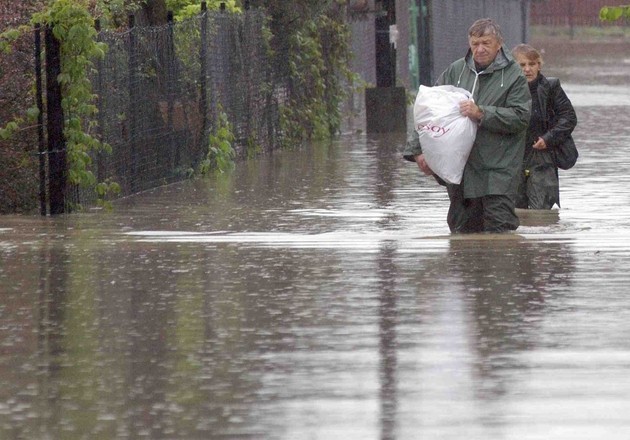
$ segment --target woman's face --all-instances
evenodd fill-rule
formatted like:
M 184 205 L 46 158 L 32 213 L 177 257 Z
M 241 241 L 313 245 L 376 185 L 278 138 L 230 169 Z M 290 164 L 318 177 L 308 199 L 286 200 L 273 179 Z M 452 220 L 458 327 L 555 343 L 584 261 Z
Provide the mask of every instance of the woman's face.
M 541 63 L 539 59 L 534 60 L 527 58 L 524 54 L 520 54 L 516 56 L 516 61 L 520 66 L 527 79 L 528 83 L 536 79 L 540 71 L 541 67 Z

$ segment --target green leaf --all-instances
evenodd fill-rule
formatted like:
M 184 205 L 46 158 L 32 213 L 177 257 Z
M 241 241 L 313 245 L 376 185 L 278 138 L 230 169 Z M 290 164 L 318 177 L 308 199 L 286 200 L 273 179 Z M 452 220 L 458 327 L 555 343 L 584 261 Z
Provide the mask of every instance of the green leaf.
M 600 9 L 599 16 L 600 20 L 604 21 L 608 21 L 610 22 L 615 21 L 619 19 L 623 16 L 626 6 L 605 6 Z
M 609 12 L 609 18 L 611 21 L 615 21 L 622 17 L 623 13 L 623 9 L 620 7 L 613 7 L 615 8 L 611 8 L 611 12 Z
M 36 107 L 30 107 L 26 112 L 27 115 L 30 120 L 35 120 L 39 115 L 39 109 Z

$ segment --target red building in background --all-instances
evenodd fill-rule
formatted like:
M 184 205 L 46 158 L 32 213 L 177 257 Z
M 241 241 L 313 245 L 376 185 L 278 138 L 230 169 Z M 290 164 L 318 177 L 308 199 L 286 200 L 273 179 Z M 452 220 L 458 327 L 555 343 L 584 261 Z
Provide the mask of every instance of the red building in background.
M 607 6 L 612 6 L 629 3 L 623 0 L 532 0 L 530 3 L 530 24 L 535 25 L 566 26 L 582 26 L 627 25 L 628 22 L 604 23 L 599 20 L 599 12 L 602 7 Z

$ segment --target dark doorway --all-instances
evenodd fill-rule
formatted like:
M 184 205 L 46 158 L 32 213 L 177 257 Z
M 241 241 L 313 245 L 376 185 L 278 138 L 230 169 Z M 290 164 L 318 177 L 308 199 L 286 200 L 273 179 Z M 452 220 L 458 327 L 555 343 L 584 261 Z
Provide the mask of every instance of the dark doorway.
M 431 0 L 414 0 L 418 2 L 419 12 L 417 19 L 418 39 L 417 38 L 418 48 L 418 75 L 419 83 L 426 86 L 430 86 L 433 84 L 432 73 L 431 38 L 431 30 L 430 26 L 431 20 L 430 12 L 431 8 Z
M 381 11 L 376 17 L 375 21 L 376 35 L 376 82 L 377 87 L 394 87 L 396 83 L 396 51 L 394 47 L 390 42 L 390 26 L 396 24 L 395 7 L 395 0 L 381 0 L 376 2 L 377 10 Z

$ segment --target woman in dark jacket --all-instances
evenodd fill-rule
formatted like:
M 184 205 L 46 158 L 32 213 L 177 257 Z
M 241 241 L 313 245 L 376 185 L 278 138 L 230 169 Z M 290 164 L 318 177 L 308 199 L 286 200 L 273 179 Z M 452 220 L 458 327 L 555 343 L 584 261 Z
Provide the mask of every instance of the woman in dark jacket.
M 520 44 L 512 50 L 513 56 L 522 69 L 527 79 L 532 99 L 532 110 L 530 122 L 527 134 L 521 178 L 515 203 L 516 208 L 527 209 L 550 209 L 555 205 L 560 206 L 558 169 L 554 161 L 552 149 L 571 133 L 577 124 L 577 118 L 572 104 L 556 78 L 546 78 L 541 72 L 543 61 L 540 52 L 530 45 Z

